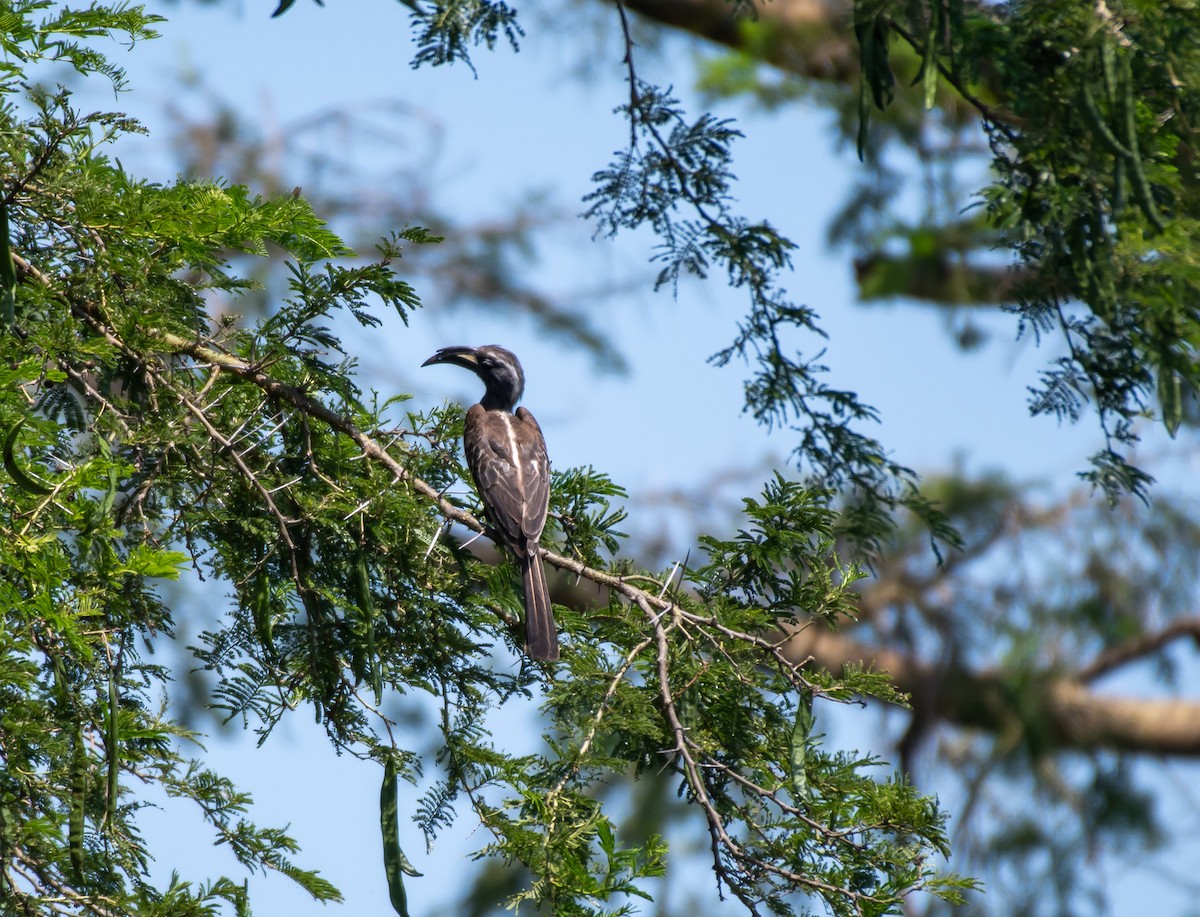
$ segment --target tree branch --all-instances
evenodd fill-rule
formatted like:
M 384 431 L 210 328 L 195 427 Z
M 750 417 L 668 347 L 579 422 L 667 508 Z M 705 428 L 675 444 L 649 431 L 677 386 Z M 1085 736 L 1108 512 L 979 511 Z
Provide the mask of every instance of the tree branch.
M 898 689 L 912 696 L 915 707 L 929 710 L 947 723 L 997 733 L 1016 724 L 1039 730 L 1039 740 L 1051 747 L 1085 749 L 1107 748 L 1138 753 L 1191 757 L 1200 757 L 1200 701 L 1116 696 L 1090 691 L 1081 675 L 1065 676 L 1056 672 L 1044 672 L 1024 688 L 1019 705 L 1014 695 L 1013 678 L 998 670 L 972 671 L 963 667 L 948 668 L 936 666 L 887 648 L 871 646 L 825 628 L 809 627 L 796 631 L 783 650 L 793 660 L 811 659 L 836 675 L 849 665 L 862 665 L 889 673 Z M 1035 706 L 1032 718 L 1027 709 L 1031 698 Z
M 774 0 L 756 5 L 753 20 L 738 14 L 736 5 L 728 0 L 625 0 L 625 6 L 645 17 L 729 47 L 759 56 L 765 62 L 805 78 L 847 84 L 858 78 L 859 52 L 847 29 L 838 29 L 839 20 L 849 21 L 850 5 L 829 0 Z M 757 44 L 752 50 L 747 47 L 747 21 L 769 31 L 771 39 Z
M 1190 637 L 1200 648 L 1200 616 L 1176 621 L 1159 631 L 1142 635 L 1106 650 L 1077 672 L 1076 677 L 1081 683 L 1089 683 L 1128 663 L 1138 660 L 1154 653 L 1181 637 Z

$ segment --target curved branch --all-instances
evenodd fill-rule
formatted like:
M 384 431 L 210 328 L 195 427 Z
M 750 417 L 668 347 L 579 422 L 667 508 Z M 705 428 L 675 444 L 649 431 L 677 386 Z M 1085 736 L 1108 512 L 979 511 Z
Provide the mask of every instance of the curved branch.
M 858 78 L 859 51 L 850 31 L 837 27 L 852 15 L 851 4 L 820 0 L 779 0 L 757 4 L 752 19 L 738 13 L 738 5 L 727 0 L 624 0 L 624 5 L 645 17 L 720 44 L 758 56 L 767 63 L 805 78 L 848 84 Z M 749 48 L 747 22 L 768 31 L 770 38 Z
M 730 0 L 624 0 L 624 5 L 647 18 L 744 53 L 804 79 L 853 86 L 860 77 L 860 49 L 849 26 L 854 16 L 854 4 L 848 0 L 775 0 L 753 3 L 753 15 L 744 15 L 739 8 L 751 5 L 751 0 L 739 4 Z M 1016 118 L 1010 111 L 982 99 L 953 70 L 939 63 L 939 74 L 983 120 L 1006 132 Z M 921 41 L 894 19 L 888 25 L 920 54 L 924 51 Z M 998 86 L 988 85 L 988 95 L 993 98 L 1003 96 Z
M 1035 685 L 1023 687 L 1019 700 L 1015 695 L 1012 676 L 995 669 L 972 671 L 962 667 L 945 669 L 888 648 L 875 647 L 823 628 L 809 627 L 795 632 L 783 647 L 788 657 L 797 661 L 811 657 L 817 664 L 836 674 L 849 665 L 862 665 L 889 673 L 898 689 L 912 696 L 915 705 L 956 726 L 1000 732 L 1016 723 L 1036 724 L 1040 740 L 1051 747 L 1081 749 L 1107 748 L 1144 754 L 1200 757 L 1200 701 L 1179 698 L 1171 699 L 1116 696 L 1092 691 L 1079 676 L 1050 672 L 1034 677 Z M 1032 715 L 1028 708 L 1031 699 L 1036 703 Z
M 1106 650 L 1077 672 L 1078 681 L 1086 683 L 1093 681 L 1128 663 L 1141 659 L 1158 651 L 1179 638 L 1189 637 L 1200 648 L 1200 616 L 1175 621 L 1157 632 L 1142 635 Z

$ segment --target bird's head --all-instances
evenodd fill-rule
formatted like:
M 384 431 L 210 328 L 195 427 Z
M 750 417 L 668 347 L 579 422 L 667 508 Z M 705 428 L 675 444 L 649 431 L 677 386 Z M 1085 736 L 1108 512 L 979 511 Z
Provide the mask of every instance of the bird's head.
M 518 358 L 510 351 L 495 344 L 478 347 L 457 346 L 441 348 L 421 365 L 426 366 L 441 363 L 448 363 L 471 370 L 484 382 L 486 392 L 481 402 L 485 408 L 513 409 L 522 396 L 524 387 L 524 374 Z

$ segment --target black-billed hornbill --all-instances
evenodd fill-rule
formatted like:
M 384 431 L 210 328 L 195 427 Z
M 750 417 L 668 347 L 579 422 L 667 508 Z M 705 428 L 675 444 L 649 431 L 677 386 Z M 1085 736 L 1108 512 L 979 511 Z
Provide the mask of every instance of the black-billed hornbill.
M 538 545 L 548 512 L 550 473 L 547 452 L 542 432 L 532 414 L 524 406 L 513 410 L 524 391 L 524 373 L 516 356 L 504 347 L 491 345 L 474 348 L 461 346 L 441 348 L 421 365 L 448 363 L 472 370 L 486 386 L 483 398 L 466 412 L 463 441 L 465 456 L 488 519 L 516 557 L 521 567 L 525 605 L 526 651 L 537 660 L 555 660 L 559 658 L 558 638 Z

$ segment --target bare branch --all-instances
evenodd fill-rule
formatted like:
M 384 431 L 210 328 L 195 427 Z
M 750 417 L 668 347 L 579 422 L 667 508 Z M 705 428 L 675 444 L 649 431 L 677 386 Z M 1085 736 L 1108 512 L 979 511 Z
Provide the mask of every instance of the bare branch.
M 1200 756 L 1200 700 L 1120 697 L 1091 691 L 1077 676 L 1065 676 L 1058 672 L 1047 672 L 1039 681 L 1037 692 L 1039 725 L 1048 744 L 1064 748 L 1110 748 L 1138 753 L 1193 757 Z M 897 689 L 912 696 L 915 705 L 930 710 L 947 723 L 999 733 L 1019 722 L 1004 674 L 997 670 L 974 671 L 964 667 L 939 667 L 888 648 L 872 646 L 824 628 L 811 627 L 797 632 L 783 651 L 793 659 L 813 658 L 817 664 L 836 674 L 853 664 L 889 673 Z
M 1076 677 L 1081 683 L 1089 683 L 1127 664 L 1154 654 L 1179 638 L 1190 637 L 1200 648 L 1200 617 L 1177 620 L 1159 631 L 1142 635 L 1106 650 L 1077 672 Z

